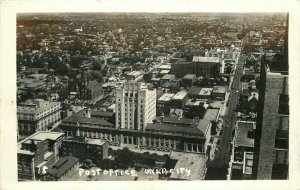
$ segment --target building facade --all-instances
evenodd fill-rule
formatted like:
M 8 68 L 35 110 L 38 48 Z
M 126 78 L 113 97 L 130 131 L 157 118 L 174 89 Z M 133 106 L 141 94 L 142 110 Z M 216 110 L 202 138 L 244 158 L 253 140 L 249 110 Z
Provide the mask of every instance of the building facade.
M 205 153 L 207 150 L 211 136 L 211 128 L 213 123 L 212 120 L 216 120 L 216 118 L 210 119 L 196 120 L 184 118 L 179 119 L 171 117 L 160 117 L 153 122 L 155 123 L 148 123 L 144 130 L 139 130 L 123 128 L 119 128 L 103 119 L 99 118 L 91 117 L 88 110 L 83 110 L 63 120 L 58 128 L 69 137 L 77 137 L 99 139 L 107 141 L 109 145 L 113 145 L 118 146 L 123 145 L 136 148 L 161 150 L 168 151 L 174 150 L 179 151 L 199 153 Z
M 60 152 L 61 156 L 73 156 L 77 158 L 82 162 L 86 159 L 90 159 L 95 161 L 98 160 L 102 160 L 108 157 L 108 142 L 100 139 L 91 138 L 83 137 L 69 137 L 65 139 L 64 139 L 62 143 L 62 148 L 61 146 Z
M 24 139 L 25 138 L 33 134 L 38 131 L 45 131 L 51 129 L 54 124 L 61 120 L 61 107 L 60 102 L 55 102 L 45 101 L 41 99 L 36 99 L 32 100 L 28 100 L 25 102 L 19 104 L 17 108 L 18 126 L 18 140 Z
M 18 143 L 17 155 L 18 167 L 18 181 L 38 180 L 40 179 L 44 167 L 50 168 L 50 166 L 54 164 L 59 158 L 59 150 L 62 144 L 62 140 L 65 136 L 65 133 L 49 132 L 40 131 L 23 140 Z
M 60 159 L 49 168 L 46 174 L 42 175 L 41 178 L 42 181 L 62 181 L 72 174 L 72 173 L 79 165 L 79 159 L 75 157 L 71 156 L 65 156 L 67 157 L 63 157 Z
M 262 82 L 259 88 L 257 129 L 255 135 L 255 143 L 254 162 L 253 179 L 288 179 L 289 157 L 289 85 L 287 48 L 286 46 L 280 62 L 275 63 L 266 59 L 266 54 L 262 58 L 262 62 L 260 80 Z M 287 37 L 284 42 L 287 43 Z
M 256 160 L 258 164 L 257 167 L 257 171 L 256 175 L 257 179 L 288 179 L 288 158 L 289 150 L 288 146 L 289 122 L 289 103 L 288 80 L 288 75 L 284 75 L 279 73 L 267 73 L 266 77 L 265 94 L 259 98 L 263 98 L 263 102 L 264 108 L 261 113 L 258 113 L 260 119 L 259 124 L 258 138 L 257 145 Z
M 144 129 L 148 122 L 152 122 L 152 120 L 156 115 L 156 89 L 150 89 L 143 83 L 132 82 L 128 82 L 116 90 L 116 128 L 141 130 Z
M 171 73 L 173 73 L 177 75 L 175 76 L 182 77 L 188 74 L 194 74 L 198 77 L 199 76 L 212 76 L 220 73 L 221 59 L 217 57 L 202 57 L 194 56 L 192 62 L 178 62 L 171 65 Z

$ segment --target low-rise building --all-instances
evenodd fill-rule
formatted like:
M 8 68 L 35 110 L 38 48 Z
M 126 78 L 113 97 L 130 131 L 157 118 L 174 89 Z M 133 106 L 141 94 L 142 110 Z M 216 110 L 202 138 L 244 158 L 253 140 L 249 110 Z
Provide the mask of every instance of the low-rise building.
M 194 74 L 189 74 L 185 75 L 182 79 L 181 84 L 183 87 L 192 87 L 193 85 L 197 79 L 196 75 Z
M 220 70 L 221 62 L 219 57 L 208 57 L 194 56 L 192 62 L 186 62 L 178 61 L 178 62 L 171 65 L 171 73 L 173 73 L 177 75 L 175 76 L 181 77 L 185 76 L 187 74 L 194 74 L 197 76 L 209 76 L 217 74 L 219 74 Z
M 165 115 L 169 113 L 171 108 L 171 103 L 172 97 L 176 94 L 170 93 L 164 93 L 157 101 L 157 106 L 156 104 L 157 113 L 155 113 L 159 116 L 163 114 Z
M 173 152 L 169 155 L 171 159 L 177 160 L 177 161 L 173 170 L 174 172 L 170 175 L 169 180 L 204 180 L 206 174 L 207 168 L 206 164 L 207 160 L 207 156 L 204 154 L 180 153 L 182 152 Z M 180 168 L 189 169 L 191 173 L 185 172 L 176 172 L 183 169 Z
M 212 135 L 216 135 L 218 130 L 221 129 L 222 123 L 222 119 L 220 117 L 220 109 L 218 108 L 208 108 L 204 114 L 203 119 L 211 122 L 212 123 L 211 132 Z
M 145 129 L 141 130 L 125 129 L 127 128 L 121 129 L 117 128 L 113 125 L 103 125 L 104 121 L 108 123 L 107 121 L 96 118 L 80 117 L 76 115 L 63 120 L 59 128 L 60 130 L 70 136 L 75 137 L 77 136 L 107 140 L 110 145 L 127 145 L 134 146 L 138 148 L 166 150 L 167 151 L 173 150 L 191 152 L 204 153 L 206 152 L 208 143 L 210 139 L 211 127 L 211 122 L 206 120 L 196 120 L 184 118 L 179 119 L 171 117 L 164 117 L 163 120 L 152 123 L 148 123 Z
M 227 88 L 226 86 L 214 86 L 212 92 L 212 94 L 211 95 L 214 100 L 225 100 L 225 99 Z
M 142 148 L 164 150 L 174 150 L 188 152 L 201 153 L 205 153 L 208 149 L 208 145 L 211 135 L 211 122 L 204 120 L 191 120 L 191 124 L 187 124 L 186 118 L 178 119 L 174 118 L 174 120 L 169 122 L 164 121 L 161 123 L 154 123 L 148 124 L 145 130 L 149 133 L 146 137 L 146 142 L 141 146 Z
M 137 81 L 142 79 L 143 77 L 144 72 L 142 71 L 132 71 L 126 75 L 126 79 L 129 80 L 136 80 Z
M 199 97 L 202 99 L 208 99 L 212 96 L 211 95 L 213 88 L 202 88 L 200 92 L 199 93 Z
M 65 136 L 64 133 L 50 132 L 39 131 L 23 140 L 18 143 L 17 147 L 18 175 L 18 181 L 25 181 L 36 180 L 40 179 L 44 167 L 50 168 L 50 166 L 56 162 L 59 158 L 59 150 L 62 144 L 62 141 Z
M 72 171 L 79 166 L 79 159 L 72 156 L 67 156 L 65 157 L 64 157 L 59 160 L 54 164 L 47 170 L 46 174 L 42 175 L 41 180 L 46 181 L 63 181 L 65 177 L 69 176 Z
M 188 99 L 188 100 L 185 105 L 184 108 L 185 111 L 190 109 L 194 107 L 196 107 L 203 106 L 206 110 L 207 108 L 209 105 L 208 105 L 206 100 L 204 99 L 197 99 L 199 100 L 195 99 Z
M 175 75 L 171 74 L 167 74 L 163 76 L 160 80 L 160 85 L 162 85 L 168 82 L 171 82 L 175 80 Z
M 62 146 L 60 150 L 61 156 L 73 156 L 77 158 L 82 162 L 86 159 L 90 159 L 94 161 L 101 160 L 102 160 L 108 157 L 108 142 L 104 140 L 94 138 L 80 137 L 66 137 L 62 142 Z
M 188 98 L 187 94 L 189 94 L 185 91 L 180 91 L 176 93 L 171 99 L 172 108 L 178 108 L 183 109 L 186 102 L 187 102 Z
M 197 99 L 201 99 L 200 94 L 200 92 L 202 88 L 200 87 L 190 87 L 188 90 L 188 97 L 191 98 Z
M 236 126 L 234 136 L 232 149 L 231 164 L 231 179 L 251 179 L 252 177 L 253 156 L 254 148 L 254 136 L 255 124 L 254 122 L 240 121 L 236 123 Z

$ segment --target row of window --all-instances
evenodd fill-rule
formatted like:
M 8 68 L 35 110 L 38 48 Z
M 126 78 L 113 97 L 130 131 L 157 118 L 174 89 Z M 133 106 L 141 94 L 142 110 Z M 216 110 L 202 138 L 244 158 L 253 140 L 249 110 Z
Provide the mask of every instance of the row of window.
M 203 146 L 204 145 L 200 144 L 187 143 L 186 151 L 191 152 L 200 152 L 198 153 L 203 152 L 204 152 L 203 147 Z
M 179 140 L 159 139 L 153 138 L 147 138 L 145 142 L 145 146 L 161 147 L 166 148 L 176 149 L 178 146 L 180 142 Z M 121 143 L 121 141 L 120 136 L 116 135 L 117 136 L 108 133 L 90 132 L 84 131 L 80 131 L 79 135 L 83 137 L 98 138 L 104 139 L 112 142 Z M 125 144 L 140 145 L 140 146 L 144 145 L 143 142 L 142 138 L 138 138 L 130 136 L 123 136 L 123 143 Z M 202 145 L 200 144 L 188 144 L 187 147 L 187 151 L 194 152 L 202 152 Z M 69 136 L 75 136 L 75 132 L 73 131 L 65 131 L 65 133 Z M 198 145 L 198 150 L 197 148 Z
M 25 114 L 19 113 L 17 114 L 18 118 L 18 119 L 27 120 L 37 120 L 41 118 L 45 119 L 42 117 L 55 115 L 59 116 L 60 115 L 59 111 L 58 113 L 50 112 L 51 113 L 46 113 L 41 115 L 39 114 Z

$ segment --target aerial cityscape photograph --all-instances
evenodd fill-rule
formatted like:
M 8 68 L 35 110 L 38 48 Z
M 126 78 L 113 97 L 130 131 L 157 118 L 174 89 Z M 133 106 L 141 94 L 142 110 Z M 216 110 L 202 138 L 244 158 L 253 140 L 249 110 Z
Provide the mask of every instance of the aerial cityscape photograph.
M 113 13 L 73 13 L 18 13 L 16 22 L 17 114 L 17 171 L 18 181 L 115 181 L 212 180 L 289 180 L 289 68 L 288 55 L 289 13 L 221 13 L 208 12 L 156 13 Z

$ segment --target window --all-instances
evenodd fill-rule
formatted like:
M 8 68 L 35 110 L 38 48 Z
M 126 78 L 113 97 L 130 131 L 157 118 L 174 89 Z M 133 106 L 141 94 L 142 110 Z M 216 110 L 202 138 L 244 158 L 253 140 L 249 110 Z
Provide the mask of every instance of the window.
M 275 163 L 278 164 L 288 164 L 288 151 L 282 150 L 277 150 L 276 152 Z
M 279 98 L 279 102 L 278 113 L 280 114 L 289 115 L 289 96 L 287 95 L 281 94 Z
M 275 144 L 275 148 L 280 149 L 288 149 L 288 131 L 284 130 L 276 130 Z
M 253 139 L 254 138 L 254 134 L 253 131 L 248 131 L 247 136 L 247 138 L 249 138 Z

